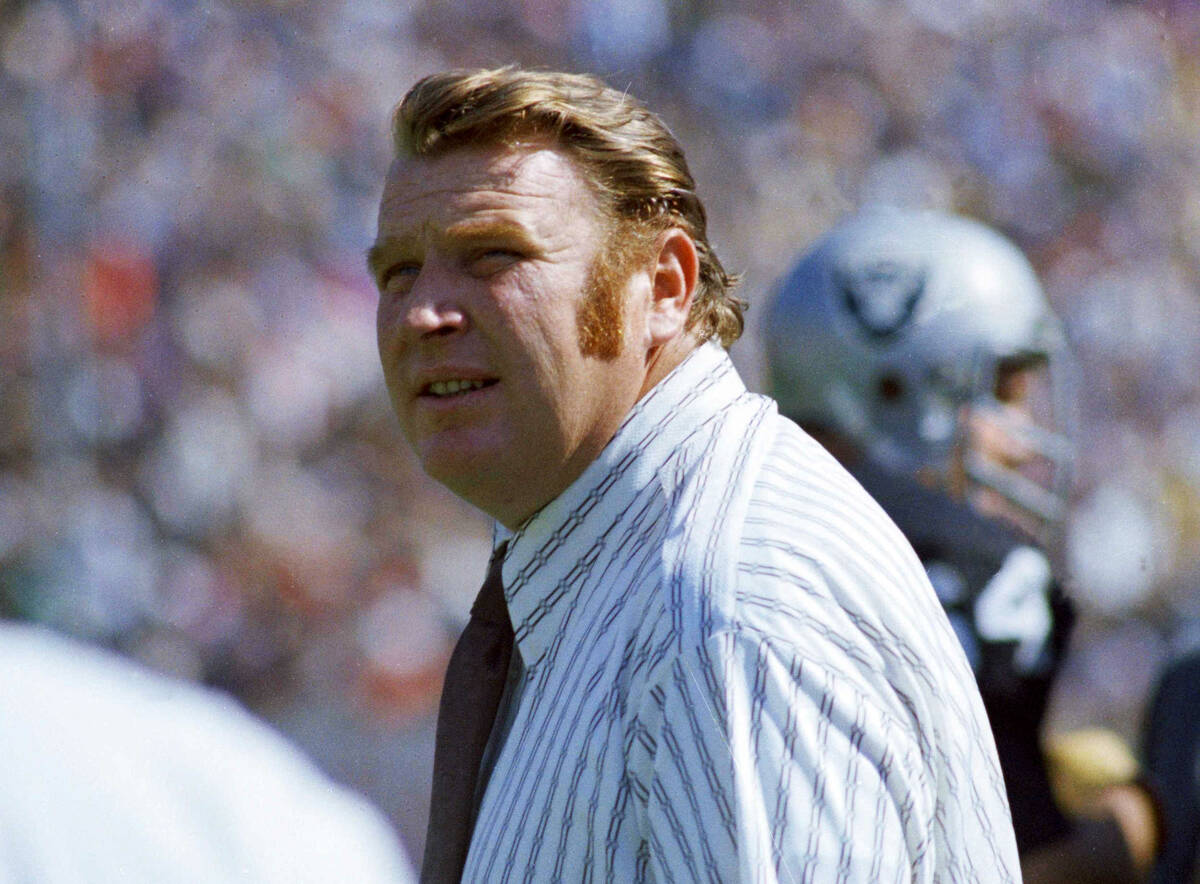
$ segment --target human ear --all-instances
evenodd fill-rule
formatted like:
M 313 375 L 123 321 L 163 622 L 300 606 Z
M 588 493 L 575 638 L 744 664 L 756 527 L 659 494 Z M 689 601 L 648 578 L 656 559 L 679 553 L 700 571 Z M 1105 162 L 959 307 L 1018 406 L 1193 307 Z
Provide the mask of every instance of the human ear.
M 683 229 L 675 227 L 660 235 L 654 266 L 651 298 L 646 318 L 648 339 L 651 347 L 663 346 L 684 333 L 694 296 L 699 274 L 699 259 L 694 241 Z

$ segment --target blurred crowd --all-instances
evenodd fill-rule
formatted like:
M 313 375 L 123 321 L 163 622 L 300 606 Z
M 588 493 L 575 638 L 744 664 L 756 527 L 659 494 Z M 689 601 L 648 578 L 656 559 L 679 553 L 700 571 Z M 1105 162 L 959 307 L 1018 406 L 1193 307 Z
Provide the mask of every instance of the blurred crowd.
M 374 346 L 374 293 L 363 264 L 388 153 L 388 111 L 418 76 L 447 66 L 513 63 L 594 71 L 657 108 L 686 146 L 725 266 L 744 272 L 752 329 L 733 355 L 753 388 L 761 368 L 753 323 L 775 280 L 813 239 L 850 210 L 870 200 L 957 210 L 999 227 L 1029 253 L 1077 351 L 1079 488 L 1066 539 L 1075 593 L 1084 615 L 1055 716 L 1060 727 L 1099 722 L 1131 735 L 1160 662 L 1200 638 L 1200 9 L 1191 0 L 827 0 L 742 3 L 718 0 L 412 0 L 7 0 L 0 20 L 0 616 L 49 623 L 185 677 L 226 688 L 297 740 L 333 773 L 377 800 L 419 856 L 439 674 L 485 567 L 491 526 L 422 476 L 405 449 L 387 404 Z

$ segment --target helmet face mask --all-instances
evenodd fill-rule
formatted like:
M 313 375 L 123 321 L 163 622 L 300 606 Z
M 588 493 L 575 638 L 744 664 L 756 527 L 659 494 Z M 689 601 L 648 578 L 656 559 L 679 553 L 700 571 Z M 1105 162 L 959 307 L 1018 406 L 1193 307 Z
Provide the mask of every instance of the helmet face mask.
M 1069 478 L 1072 387 L 1069 355 L 1058 323 L 1027 260 L 1010 242 L 980 223 L 939 213 L 879 209 L 861 214 L 838 226 L 804 257 L 783 282 L 769 309 L 764 335 L 772 391 L 784 412 L 802 424 L 838 434 L 878 465 L 942 488 L 1045 539 L 1062 518 Z
M 1067 424 L 1068 402 L 1055 406 L 1055 379 L 1064 387 L 1062 370 L 1052 370 L 1068 361 L 1061 353 L 1058 358 L 1009 367 L 1001 364 L 995 391 L 971 403 L 962 415 L 963 441 L 957 460 L 964 479 L 961 496 L 983 513 L 1012 522 L 1031 534 L 1049 540 L 1046 530 L 1061 523 L 1065 514 L 1073 456 Z

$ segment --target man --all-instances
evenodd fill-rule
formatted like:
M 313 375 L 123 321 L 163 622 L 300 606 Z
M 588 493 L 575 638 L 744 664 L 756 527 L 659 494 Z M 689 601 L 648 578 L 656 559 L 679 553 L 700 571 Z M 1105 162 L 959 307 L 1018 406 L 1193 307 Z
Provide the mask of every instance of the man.
M 386 179 L 369 267 L 379 287 L 378 336 L 384 375 L 404 434 L 429 475 L 497 519 L 497 555 L 466 634 L 496 636 L 512 617 L 511 680 L 485 751 L 460 786 L 442 763 L 469 743 L 456 733 L 474 708 L 457 700 L 489 667 L 451 663 L 440 718 L 433 804 L 422 880 L 1009 881 L 1018 879 L 1015 845 L 992 740 L 969 667 L 918 561 L 895 527 L 840 467 L 766 399 L 746 392 L 724 350 L 742 331 L 741 306 L 706 237 L 705 215 L 682 151 L 662 122 L 634 99 L 587 76 L 502 69 L 435 74 L 415 85 L 394 114 L 395 159 Z M 471 796 L 467 807 L 442 815 L 436 805 Z M 454 651 L 467 664 L 474 637 Z
M 203 884 L 285 884 L 350 881 L 378 884 L 407 884 L 414 879 L 396 834 L 377 811 L 360 798 L 328 780 L 301 753 L 227 697 L 149 671 L 111 653 L 27 624 L 0 623 L 0 882 L 7 884 Z
M 1056 804 L 1040 743 L 1053 678 L 1065 651 L 1074 611 L 1055 574 L 1069 482 L 1071 406 L 1075 385 L 1063 332 L 1026 257 L 1010 242 L 977 221 L 937 212 L 873 208 L 844 220 L 807 252 L 782 282 L 765 324 L 771 390 L 785 412 L 837 454 L 901 528 L 921 558 L 973 665 L 994 730 L 1027 881 L 1133 881 L 1148 873 L 1158 838 L 1154 806 L 1145 790 L 1134 784 L 1114 785 L 1101 793 L 1098 821 L 1068 818 Z

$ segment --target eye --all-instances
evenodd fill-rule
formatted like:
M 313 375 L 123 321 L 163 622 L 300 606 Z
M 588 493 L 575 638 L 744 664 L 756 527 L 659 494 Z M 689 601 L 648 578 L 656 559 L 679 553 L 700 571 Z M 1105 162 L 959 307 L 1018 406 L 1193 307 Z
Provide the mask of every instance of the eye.
M 381 275 L 379 286 L 381 293 L 392 295 L 404 294 L 411 289 L 421 269 L 420 265 L 414 262 L 399 262 L 386 268 Z
M 503 247 L 492 247 L 482 249 L 472 255 L 470 262 L 471 271 L 478 276 L 487 276 L 501 271 L 525 258 L 522 253 L 514 249 Z
M 1026 401 L 1035 382 L 1037 373 L 1042 369 L 1044 362 L 1034 357 L 1023 357 L 1001 360 L 996 366 L 993 393 L 998 402 L 1009 405 L 1018 405 Z

